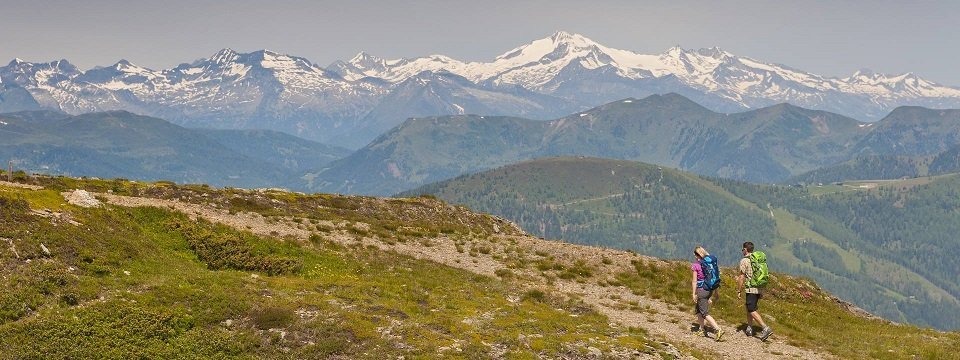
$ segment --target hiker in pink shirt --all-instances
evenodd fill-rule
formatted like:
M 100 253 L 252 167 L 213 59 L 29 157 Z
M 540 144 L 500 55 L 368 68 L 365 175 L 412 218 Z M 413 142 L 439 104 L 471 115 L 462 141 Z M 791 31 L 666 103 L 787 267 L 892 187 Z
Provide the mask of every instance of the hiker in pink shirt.
M 708 290 L 705 281 L 706 276 L 703 261 L 710 254 L 703 248 L 698 246 L 694 250 L 696 261 L 691 264 L 692 277 L 691 281 L 692 299 L 695 305 L 698 324 L 699 328 L 695 333 L 700 336 L 707 336 L 706 330 L 704 326 L 705 319 L 716 332 L 715 340 L 720 342 L 724 332 L 709 313 L 710 307 L 714 298 L 718 298 L 718 289 Z M 712 258 L 715 262 L 715 258 Z

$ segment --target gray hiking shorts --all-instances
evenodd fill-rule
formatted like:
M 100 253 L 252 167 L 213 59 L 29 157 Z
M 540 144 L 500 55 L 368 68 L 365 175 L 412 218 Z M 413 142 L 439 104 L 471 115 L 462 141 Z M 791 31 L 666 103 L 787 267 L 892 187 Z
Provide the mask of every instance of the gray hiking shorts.
M 696 308 L 696 314 L 703 316 L 709 315 L 710 307 L 710 299 L 712 295 L 712 291 L 710 291 L 700 288 L 696 290 L 697 299 Z

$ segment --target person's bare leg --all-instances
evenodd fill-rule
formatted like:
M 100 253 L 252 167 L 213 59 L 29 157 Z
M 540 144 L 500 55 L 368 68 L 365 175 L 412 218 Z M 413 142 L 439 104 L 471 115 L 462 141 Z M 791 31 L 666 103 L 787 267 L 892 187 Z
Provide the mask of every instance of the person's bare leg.
M 759 312 L 754 311 L 749 314 L 748 325 L 749 327 L 751 322 L 750 319 L 755 320 L 762 328 L 766 328 L 766 326 Z
M 712 328 L 716 331 L 719 331 L 720 329 L 719 325 L 717 323 L 714 318 L 710 315 L 706 315 L 708 316 L 704 317 Z

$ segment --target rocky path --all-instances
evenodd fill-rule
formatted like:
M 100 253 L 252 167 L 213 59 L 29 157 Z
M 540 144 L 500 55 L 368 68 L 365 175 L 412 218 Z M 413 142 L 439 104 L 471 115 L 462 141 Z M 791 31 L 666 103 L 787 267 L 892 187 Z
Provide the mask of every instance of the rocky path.
M 792 358 L 807 359 L 823 359 L 831 356 L 791 346 L 774 334 L 770 341 L 765 343 L 736 331 L 736 324 L 720 323 L 727 333 L 722 342 L 696 336 L 688 329 L 695 316 L 688 311 L 679 311 L 676 307 L 658 300 L 635 295 L 627 288 L 618 286 L 602 286 L 590 281 L 580 283 L 571 280 L 553 279 L 553 290 L 577 296 L 621 326 L 631 326 L 644 329 L 655 338 L 684 345 L 721 358 L 738 359 Z M 598 265 L 598 273 L 609 275 L 632 269 L 631 260 L 661 261 L 628 252 L 576 245 L 524 236 L 499 237 L 485 245 L 493 247 L 489 253 L 481 254 L 458 250 L 454 239 L 441 237 L 422 242 L 398 242 L 391 244 L 368 238 L 358 239 L 345 233 L 335 233 L 327 239 L 349 245 L 359 243 L 368 245 L 484 275 L 495 276 L 496 270 L 505 268 L 505 264 L 493 257 L 505 254 L 505 247 L 522 248 L 528 253 L 548 253 L 559 259 L 580 259 Z M 169 208 L 261 235 L 307 239 L 313 232 L 299 228 L 292 218 L 282 219 L 268 219 L 253 213 L 230 213 L 223 209 L 172 200 L 121 196 L 110 194 L 97 194 L 112 204 L 129 207 L 149 206 Z M 517 273 L 517 278 L 532 287 L 543 287 L 546 282 L 537 271 L 530 270 Z M 641 312 L 628 309 L 622 304 L 633 301 L 646 310 Z M 719 304 L 715 306 L 740 306 L 740 304 Z
M 4 181 L 0 180 L 0 186 L 12 187 L 19 188 L 23 188 L 33 190 L 40 190 L 44 188 L 41 186 L 26 184 L 24 184 L 13 182 Z

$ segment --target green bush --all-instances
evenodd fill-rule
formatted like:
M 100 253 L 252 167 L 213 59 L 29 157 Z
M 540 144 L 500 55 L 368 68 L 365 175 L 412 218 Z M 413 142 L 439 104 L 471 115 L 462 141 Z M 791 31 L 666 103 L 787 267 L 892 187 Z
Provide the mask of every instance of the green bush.
M 285 327 L 294 319 L 294 315 L 293 311 L 287 308 L 277 307 L 265 307 L 255 310 L 251 315 L 251 320 L 256 328 L 263 330 L 275 328 L 281 328 Z
M 187 241 L 190 249 L 212 270 L 227 269 L 259 271 L 272 275 L 295 273 L 302 269 L 302 261 L 295 258 L 266 254 L 259 251 L 240 233 L 223 229 L 215 230 L 211 224 L 203 222 L 194 224 L 181 219 L 169 221 L 169 226 L 180 231 Z
M 499 269 L 495 270 L 495 275 L 502 278 L 509 278 L 513 276 L 514 275 L 512 271 L 508 269 Z
M 546 294 L 542 291 L 538 289 L 532 289 L 528 291 L 524 294 L 524 299 L 532 300 L 536 302 L 544 302 L 546 299 Z
M 25 211 L 29 209 L 29 204 L 25 200 L 21 199 L 15 199 L 4 196 L 0 196 L 0 210 L 5 211 Z

